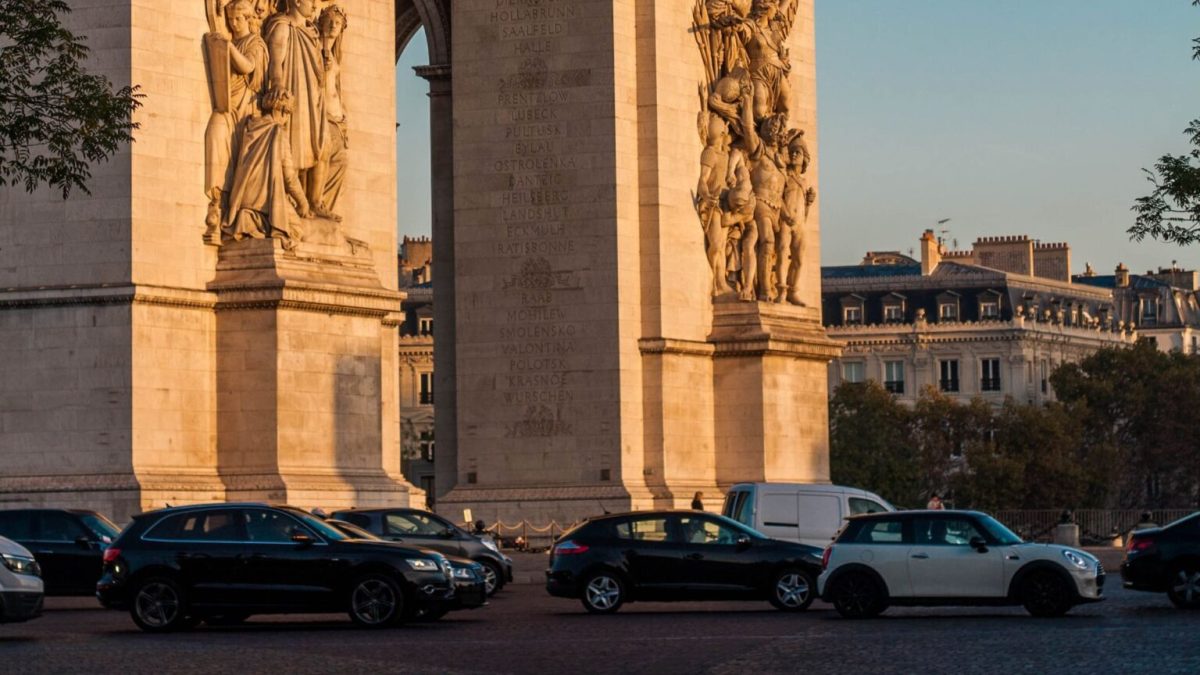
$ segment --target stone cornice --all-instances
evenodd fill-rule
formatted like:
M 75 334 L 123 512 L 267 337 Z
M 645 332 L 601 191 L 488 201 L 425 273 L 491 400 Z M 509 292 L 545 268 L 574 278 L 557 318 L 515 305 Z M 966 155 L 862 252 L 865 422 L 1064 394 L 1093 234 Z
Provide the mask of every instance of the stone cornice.
M 11 288 L 0 291 L 0 311 L 8 309 L 25 309 L 45 307 L 140 304 L 192 309 L 211 310 L 216 304 L 216 295 L 208 291 L 141 284 L 114 285 L 100 284 L 96 285 L 78 285 L 29 288 Z
M 714 347 L 711 343 L 697 341 L 665 338 L 643 338 L 638 341 L 639 350 L 643 355 L 660 354 L 666 354 L 710 357 L 716 352 Z
M 827 339 L 823 336 L 806 339 L 778 339 L 766 337 L 713 342 L 716 350 L 714 356 L 718 358 L 775 355 L 809 360 L 828 361 L 840 357 L 843 349 L 843 343 Z
M 399 312 L 402 295 L 394 291 L 374 290 L 345 286 L 289 282 L 284 283 L 233 285 L 224 286 L 215 292 L 218 298 L 215 307 L 217 312 L 265 309 L 285 309 L 330 314 L 352 315 L 378 318 L 396 326 L 402 321 Z

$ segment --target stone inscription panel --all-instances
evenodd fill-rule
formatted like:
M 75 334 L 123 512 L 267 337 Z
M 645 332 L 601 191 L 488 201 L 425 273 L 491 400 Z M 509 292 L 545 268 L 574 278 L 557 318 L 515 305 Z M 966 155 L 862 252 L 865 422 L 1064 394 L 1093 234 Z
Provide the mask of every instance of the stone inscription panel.
M 616 414 L 617 393 L 604 369 L 615 363 L 616 292 L 614 246 L 612 103 L 611 9 L 599 2 L 572 0 L 488 0 L 469 10 L 455 4 L 456 265 L 460 271 L 458 310 L 459 464 L 473 466 L 480 484 L 506 484 L 541 480 L 563 483 L 595 482 L 600 472 L 592 459 L 604 453 L 606 416 Z

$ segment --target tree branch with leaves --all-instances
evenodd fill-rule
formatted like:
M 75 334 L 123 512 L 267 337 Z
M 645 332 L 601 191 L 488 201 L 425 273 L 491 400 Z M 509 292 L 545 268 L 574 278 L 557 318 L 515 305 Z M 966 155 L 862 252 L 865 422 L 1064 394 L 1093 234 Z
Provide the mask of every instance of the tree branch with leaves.
M 44 185 L 61 191 L 65 199 L 74 188 L 87 193 L 92 166 L 110 159 L 122 145 L 131 141 L 138 126 L 131 114 L 141 105 L 138 86 L 127 86 L 117 90 L 105 76 L 88 73 L 84 65 L 90 52 L 83 38 L 64 27 L 61 18 L 72 10 L 64 0 L 0 0 L 0 186 L 21 185 L 31 192 Z

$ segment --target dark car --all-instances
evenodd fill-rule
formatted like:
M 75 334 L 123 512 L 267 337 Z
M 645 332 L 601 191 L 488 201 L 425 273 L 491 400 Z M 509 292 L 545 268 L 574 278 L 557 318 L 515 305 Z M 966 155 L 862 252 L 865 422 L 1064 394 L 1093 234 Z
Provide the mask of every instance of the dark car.
M 170 508 L 138 515 L 105 553 L 104 573 L 95 591 L 104 607 L 129 610 L 136 625 L 152 633 L 180 629 L 203 619 L 211 623 L 237 623 L 254 614 L 347 611 L 354 622 L 365 627 L 386 627 L 423 613 L 437 613 L 455 597 L 450 563 L 441 554 L 385 542 L 354 539 L 299 509 L 247 503 L 205 505 Z
M 103 552 L 119 534 L 119 528 L 101 514 L 89 510 L 24 508 L 0 511 L 0 535 L 17 542 L 32 552 L 41 568 L 47 596 L 92 595 L 95 591 L 95 585 L 101 574 Z
M 640 600 L 672 601 L 687 600 L 766 600 L 782 611 L 806 610 L 814 598 L 822 550 L 802 544 L 773 540 L 737 522 L 721 516 L 690 511 L 661 511 L 610 515 L 592 519 L 563 534 L 551 550 L 546 589 L 553 596 L 580 599 L 586 610 L 593 613 L 614 613 L 626 602 Z
M 441 613 L 425 612 L 416 618 L 422 620 L 433 620 L 442 616 L 445 612 L 463 609 L 476 609 L 487 604 L 487 594 L 484 569 L 480 564 L 465 558 L 446 555 L 446 559 L 450 562 L 455 586 L 455 599 L 445 606 Z M 349 522 L 327 517 L 324 522 L 337 528 L 352 538 L 380 541 L 385 541 L 375 535 Z
M 1125 558 L 1120 567 L 1124 587 L 1135 590 L 1166 593 L 1173 604 L 1180 608 L 1200 610 L 1200 512 L 1159 528 L 1143 529 L 1132 533 L 1128 543 Z
M 366 509 L 334 512 L 331 517 L 350 522 L 384 539 L 435 550 L 445 554 L 471 559 L 483 565 L 489 595 L 493 595 L 512 579 L 512 561 L 500 551 L 494 541 L 468 533 L 448 520 L 431 512 L 416 509 L 394 508 L 390 509 Z

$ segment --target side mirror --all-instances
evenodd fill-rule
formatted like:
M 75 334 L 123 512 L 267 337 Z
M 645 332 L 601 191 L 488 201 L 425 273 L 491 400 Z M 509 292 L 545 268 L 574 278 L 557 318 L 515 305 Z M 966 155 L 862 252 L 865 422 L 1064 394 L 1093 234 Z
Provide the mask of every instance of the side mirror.
M 976 536 L 971 538 L 969 542 L 970 546 L 980 553 L 984 553 L 988 551 L 987 543 L 982 537 Z
M 751 546 L 751 538 L 745 534 L 740 534 L 736 540 L 736 546 L 739 551 L 747 549 Z
M 292 531 L 291 538 L 292 542 L 304 546 L 312 544 L 314 540 L 311 536 L 304 532 L 299 530 Z
M 92 547 L 92 543 L 91 539 L 84 535 L 80 535 L 75 539 L 75 543 L 79 548 L 84 549 L 89 549 Z

